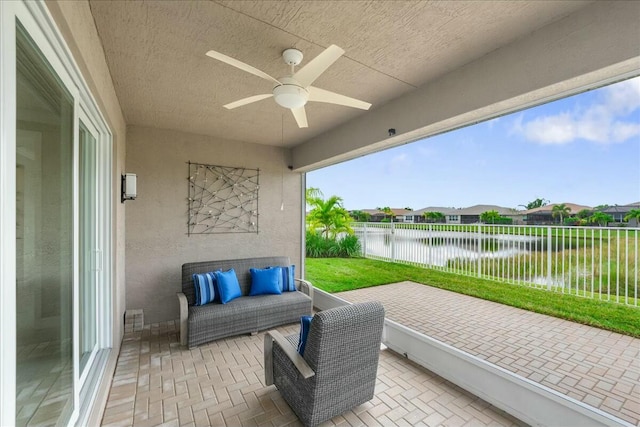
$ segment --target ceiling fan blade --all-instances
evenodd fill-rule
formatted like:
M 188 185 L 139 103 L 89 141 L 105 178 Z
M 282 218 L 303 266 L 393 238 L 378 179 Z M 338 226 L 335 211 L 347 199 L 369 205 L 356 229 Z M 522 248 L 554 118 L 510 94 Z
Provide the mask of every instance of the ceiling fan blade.
M 211 50 L 206 53 L 207 57 L 208 56 L 223 62 L 247 72 L 267 80 L 280 84 L 278 80 L 258 69 L 240 61 L 218 52 Z
M 300 129 L 301 128 L 307 128 L 308 124 L 307 120 L 306 113 L 304 106 L 301 107 L 292 109 L 291 110 L 297 123 Z
M 259 94 L 261 95 L 257 95 L 246 98 L 224 105 L 224 107 L 228 109 L 232 109 L 256 102 L 273 96 L 273 94 Z
M 330 66 L 346 52 L 336 45 L 331 45 L 321 53 L 299 70 L 292 76 L 295 79 L 305 88 L 310 85 Z
M 311 86 L 307 88 L 309 95 L 308 101 L 313 101 L 335 104 L 367 110 L 371 107 L 371 104 L 360 100 L 342 95 L 315 87 Z

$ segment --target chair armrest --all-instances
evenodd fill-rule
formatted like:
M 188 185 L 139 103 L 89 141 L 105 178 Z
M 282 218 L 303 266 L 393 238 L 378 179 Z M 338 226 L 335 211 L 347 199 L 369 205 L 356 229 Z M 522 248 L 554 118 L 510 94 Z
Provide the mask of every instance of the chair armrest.
M 185 294 L 180 291 L 177 295 L 179 303 L 180 313 L 180 341 L 181 345 L 186 346 L 187 344 L 187 332 L 188 306 L 188 301 Z
M 312 300 L 313 302 L 313 290 L 314 288 L 311 282 L 304 280 L 295 278 L 294 280 L 299 284 L 299 290 L 308 295 Z
M 284 353 L 291 361 L 304 379 L 312 378 L 315 374 L 315 373 L 305 360 L 279 332 L 275 330 L 271 330 L 265 334 L 264 343 L 264 356 L 265 378 L 265 383 L 268 386 L 273 384 L 273 342 L 275 341 L 282 349 Z

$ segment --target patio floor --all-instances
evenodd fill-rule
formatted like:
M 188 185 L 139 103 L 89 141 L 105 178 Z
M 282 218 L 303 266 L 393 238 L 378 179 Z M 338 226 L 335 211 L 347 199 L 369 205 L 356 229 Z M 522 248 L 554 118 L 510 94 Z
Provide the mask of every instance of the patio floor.
M 340 297 L 352 302 L 378 300 L 384 304 L 387 318 L 544 385 L 636 425 L 640 425 L 640 340 L 627 336 L 455 293 L 410 282 L 392 284 L 339 293 Z
M 263 369 L 263 333 L 253 336 L 241 336 L 220 340 L 189 350 L 179 345 L 176 321 L 146 326 L 135 331 L 128 324 L 102 423 L 103 426 L 286 426 L 297 426 L 299 422 L 274 386 L 265 387 Z M 373 400 L 329 421 L 324 425 L 343 425 L 390 426 L 394 425 L 501 426 L 522 425 L 519 421 L 447 381 L 388 350 L 381 351 L 375 395 Z M 298 333 L 299 326 L 295 324 L 277 328 L 284 334 Z

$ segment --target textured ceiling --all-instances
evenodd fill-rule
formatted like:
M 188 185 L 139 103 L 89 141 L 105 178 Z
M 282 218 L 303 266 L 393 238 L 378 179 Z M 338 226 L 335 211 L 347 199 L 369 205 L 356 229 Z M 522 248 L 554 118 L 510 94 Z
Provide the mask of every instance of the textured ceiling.
M 314 82 L 315 86 L 373 103 L 373 109 L 467 63 L 530 33 L 585 6 L 583 1 L 343 1 L 109 1 L 91 0 L 90 5 L 127 124 L 176 130 L 262 144 L 294 146 L 366 112 L 342 106 L 311 102 L 306 105 L 309 127 L 299 130 L 290 112 L 269 99 L 232 110 L 226 110 L 221 105 L 256 94 L 271 93 L 271 83 L 205 56 L 206 51 L 213 49 L 247 63 L 277 78 L 288 74 L 288 68 L 281 59 L 281 52 L 288 47 L 299 48 L 305 55 L 302 66 L 333 43 L 347 52 Z

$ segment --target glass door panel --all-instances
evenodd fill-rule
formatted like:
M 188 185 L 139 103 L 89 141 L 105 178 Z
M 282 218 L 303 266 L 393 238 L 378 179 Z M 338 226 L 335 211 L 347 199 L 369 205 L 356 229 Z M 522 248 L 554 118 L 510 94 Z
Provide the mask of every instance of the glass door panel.
M 16 33 L 17 78 L 16 233 L 16 314 L 17 318 L 16 363 L 16 426 L 66 424 L 72 415 L 74 396 L 73 344 L 73 142 L 74 104 L 73 99 L 49 64 L 22 27 L 18 25 Z
M 84 123 L 80 120 L 79 133 L 79 227 L 80 234 L 79 245 L 79 279 L 79 365 L 80 375 L 84 376 L 85 370 L 96 348 L 97 343 L 96 334 L 96 306 L 97 276 L 100 253 L 97 246 L 96 230 L 97 218 L 96 193 L 97 189 L 96 174 L 96 139 Z

